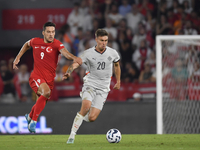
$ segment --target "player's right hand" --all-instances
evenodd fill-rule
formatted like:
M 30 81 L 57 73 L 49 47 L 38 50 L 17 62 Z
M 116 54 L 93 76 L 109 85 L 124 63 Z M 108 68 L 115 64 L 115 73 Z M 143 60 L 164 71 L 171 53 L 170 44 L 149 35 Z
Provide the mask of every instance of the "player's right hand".
M 13 69 L 18 69 L 17 64 L 18 64 L 20 60 L 19 59 L 15 59 L 13 63 Z
M 70 73 L 65 73 L 63 76 L 62 80 L 64 80 L 70 77 Z

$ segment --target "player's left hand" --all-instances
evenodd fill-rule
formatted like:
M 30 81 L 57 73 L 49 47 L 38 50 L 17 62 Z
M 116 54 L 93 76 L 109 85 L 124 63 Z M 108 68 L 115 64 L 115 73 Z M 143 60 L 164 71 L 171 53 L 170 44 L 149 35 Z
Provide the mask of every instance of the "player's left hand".
M 120 82 L 117 82 L 113 88 L 114 89 L 115 89 L 119 90 L 120 88 Z
M 70 77 L 70 73 L 65 73 L 63 76 L 62 80 L 64 80 Z
M 76 57 L 74 60 L 74 62 L 76 62 L 80 65 L 82 65 L 82 59 L 80 57 Z

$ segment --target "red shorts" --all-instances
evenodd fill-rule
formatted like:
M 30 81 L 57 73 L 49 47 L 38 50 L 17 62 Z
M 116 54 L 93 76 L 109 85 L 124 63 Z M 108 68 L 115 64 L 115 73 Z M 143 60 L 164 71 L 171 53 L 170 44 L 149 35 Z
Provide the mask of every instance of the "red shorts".
M 42 78 L 38 76 L 34 75 L 31 74 L 30 79 L 29 77 L 29 82 L 30 86 L 34 91 L 37 95 L 37 93 L 38 89 L 41 84 L 43 83 L 47 83 L 47 84 L 52 91 L 53 87 L 54 83 L 53 84 L 54 80 L 52 83 L 48 83 Z

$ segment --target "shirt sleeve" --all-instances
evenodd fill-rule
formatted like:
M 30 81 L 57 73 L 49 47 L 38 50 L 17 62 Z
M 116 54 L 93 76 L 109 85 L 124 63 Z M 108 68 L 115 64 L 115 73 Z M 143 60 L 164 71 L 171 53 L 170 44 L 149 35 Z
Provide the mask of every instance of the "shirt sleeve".
M 34 43 L 34 39 L 36 38 L 32 38 L 30 41 L 30 46 L 33 47 Z
M 88 60 L 87 62 L 87 56 L 86 58 L 87 54 L 86 56 L 86 51 L 85 51 L 80 54 L 80 58 L 81 58 L 83 63 L 87 64 Z
M 115 63 L 119 61 L 120 59 L 120 57 L 117 51 L 115 49 L 114 58 L 113 62 Z
M 59 51 L 64 48 L 65 48 L 63 44 L 63 42 L 62 44 L 59 40 L 57 43 L 58 43 L 58 51 Z

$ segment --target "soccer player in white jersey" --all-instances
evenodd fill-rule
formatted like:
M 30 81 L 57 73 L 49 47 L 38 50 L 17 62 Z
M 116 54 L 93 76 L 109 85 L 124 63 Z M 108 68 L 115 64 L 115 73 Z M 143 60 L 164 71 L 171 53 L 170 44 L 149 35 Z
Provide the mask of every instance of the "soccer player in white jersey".
M 98 29 L 95 34 L 95 39 L 97 43 L 97 45 L 84 51 L 82 55 L 80 57 L 82 58 L 82 62 L 87 66 L 86 74 L 84 78 L 83 77 L 84 82 L 83 86 L 82 91 L 80 95 L 82 99 L 82 105 L 80 110 L 75 117 L 72 127 L 70 136 L 69 137 L 67 143 L 69 144 L 73 144 L 75 139 L 75 136 L 77 132 L 83 121 L 83 120 L 87 122 L 92 122 L 96 120 L 100 113 L 107 98 L 108 94 L 110 90 L 110 83 L 113 71 L 112 72 L 113 68 L 114 65 L 114 70 L 117 81 L 117 82 L 114 87 L 114 89 L 120 89 L 120 81 L 121 71 L 119 62 L 120 58 L 120 57 L 116 50 L 113 49 L 107 46 L 108 40 L 108 34 L 106 30 L 102 29 Z M 68 78 L 73 71 L 75 69 L 79 67 L 78 63 L 74 62 L 68 69 L 66 73 L 64 74 L 63 79 L 63 80 Z

